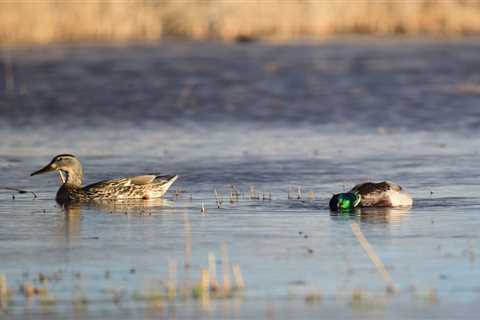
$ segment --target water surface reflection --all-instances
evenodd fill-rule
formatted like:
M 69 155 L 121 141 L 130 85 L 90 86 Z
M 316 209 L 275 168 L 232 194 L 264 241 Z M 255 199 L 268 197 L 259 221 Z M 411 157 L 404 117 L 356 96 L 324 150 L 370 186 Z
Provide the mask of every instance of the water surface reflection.
M 388 208 L 388 207 L 368 207 L 363 208 L 356 208 L 348 212 L 331 212 L 330 215 L 333 220 L 349 220 L 367 223 L 378 224 L 399 224 L 407 219 L 408 219 L 411 209 L 411 207 Z

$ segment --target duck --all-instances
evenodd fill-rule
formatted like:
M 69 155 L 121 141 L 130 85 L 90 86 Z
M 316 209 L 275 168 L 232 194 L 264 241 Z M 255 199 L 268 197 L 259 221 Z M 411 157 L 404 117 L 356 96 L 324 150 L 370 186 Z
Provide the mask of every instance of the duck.
M 330 200 L 329 205 L 330 209 L 334 211 L 352 209 L 358 207 L 409 207 L 413 205 L 413 200 L 410 194 L 399 185 L 390 181 L 385 181 L 381 182 L 367 182 L 355 185 L 351 190 L 345 193 L 334 194 Z
M 152 174 L 126 177 L 101 181 L 82 187 L 83 179 L 83 168 L 79 159 L 75 156 L 71 154 L 59 154 L 52 159 L 48 164 L 39 170 L 30 174 L 32 176 L 54 171 L 59 173 L 62 184 L 56 195 L 57 202 L 62 203 L 85 201 L 98 200 L 152 199 L 162 197 L 177 179 L 178 175 L 164 175 Z

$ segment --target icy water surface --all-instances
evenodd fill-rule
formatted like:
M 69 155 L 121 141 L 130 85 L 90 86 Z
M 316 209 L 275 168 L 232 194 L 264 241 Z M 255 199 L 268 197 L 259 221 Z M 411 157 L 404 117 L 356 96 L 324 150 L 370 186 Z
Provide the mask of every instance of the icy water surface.
M 0 191 L 0 272 L 8 281 L 8 292 L 2 294 L 2 317 L 47 319 L 71 317 L 124 318 L 316 318 L 476 318 L 480 299 L 479 242 L 480 186 L 478 179 L 479 139 L 480 43 L 472 40 L 451 42 L 355 40 L 321 44 L 265 45 L 237 45 L 170 43 L 152 47 L 52 47 L 3 51 L 3 89 L 0 101 L 0 186 L 20 188 L 35 192 L 39 196 Z M 30 173 L 45 165 L 55 154 L 73 152 L 83 161 L 87 183 L 109 178 L 146 173 L 179 174 L 179 178 L 164 200 L 92 204 L 63 208 L 54 201 L 59 179 L 53 174 L 30 177 Z M 334 215 L 327 209 L 330 195 L 367 180 L 392 180 L 404 186 L 416 199 L 411 209 L 366 210 L 352 215 Z M 209 267 L 209 254 L 214 254 L 217 278 L 222 283 L 222 256 L 227 258 L 231 286 L 237 285 L 230 264 L 239 264 L 246 287 L 226 297 L 195 298 L 201 269 Z M 388 294 L 385 283 L 352 232 L 352 223 L 357 223 L 392 277 L 397 292 Z M 232 198 L 232 184 L 241 195 Z M 34 293 L 29 299 L 26 288 L 30 284 Z

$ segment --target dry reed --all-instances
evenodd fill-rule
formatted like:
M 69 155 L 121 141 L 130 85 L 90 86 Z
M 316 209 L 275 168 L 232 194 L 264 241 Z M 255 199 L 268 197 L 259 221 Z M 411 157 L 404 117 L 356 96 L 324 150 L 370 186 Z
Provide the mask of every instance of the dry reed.
M 123 1 L 110 0 L 66 1 L 49 0 L 35 1 L 19 1 L 8 0 L 0 2 L 0 44 L 42 44 L 56 42 L 101 41 L 118 42 L 139 41 L 156 41 L 169 37 L 196 39 L 247 40 L 254 38 L 281 40 L 288 40 L 306 37 L 321 38 L 341 34 L 374 34 L 379 35 L 408 34 L 455 35 L 476 34 L 480 33 L 480 0 L 411 1 L 389 0 L 326 1 L 310 0 L 267 0 L 263 1 L 227 0 L 206 1 L 200 0 L 145 0 Z
M 221 256 L 222 279 L 223 280 L 222 287 L 223 292 L 227 293 L 230 292 L 231 287 L 230 280 L 230 272 L 229 267 L 230 267 L 228 255 L 228 248 L 226 243 L 222 243 L 220 248 Z
M 231 204 L 238 202 L 240 197 L 240 193 L 236 187 L 232 184 L 231 186 L 230 201 Z
M 207 268 L 202 268 L 201 270 L 201 274 L 200 287 L 202 307 L 208 310 L 210 306 L 210 274 Z
M 0 275 L 0 310 L 5 309 L 7 306 L 8 292 L 8 288 L 7 277 L 4 275 Z
M 301 187 L 298 187 L 297 192 L 297 200 L 302 200 L 303 198 L 302 190 Z
M 223 195 L 219 195 L 216 189 L 214 189 L 214 191 L 217 207 L 220 209 L 223 203 Z
M 251 200 L 260 200 L 260 198 L 259 194 L 256 189 L 254 185 L 251 185 L 249 188 L 250 201 Z
M 208 263 L 209 267 L 208 268 L 210 276 L 210 287 L 212 291 L 217 291 L 218 289 L 218 283 L 216 279 L 216 258 L 214 253 L 213 252 L 209 252 L 208 255 Z
M 232 267 L 235 283 L 235 288 L 238 289 L 243 289 L 245 288 L 245 284 L 241 271 L 240 265 L 237 263 L 236 263 L 232 265 Z

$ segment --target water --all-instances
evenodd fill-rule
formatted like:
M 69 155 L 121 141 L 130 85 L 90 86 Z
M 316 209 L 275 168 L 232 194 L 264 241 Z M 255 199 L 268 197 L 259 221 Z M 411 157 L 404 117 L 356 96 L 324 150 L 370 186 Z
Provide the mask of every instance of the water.
M 56 318 L 75 317 L 280 318 L 344 317 L 367 318 L 476 318 L 480 293 L 478 261 L 480 192 L 477 176 L 480 141 L 474 138 L 479 132 L 480 43 L 475 40 L 455 41 L 378 41 L 365 39 L 283 45 L 224 45 L 212 43 L 167 43 L 157 46 L 102 47 L 98 46 L 3 49 L 3 64 L 10 66 L 14 73 L 3 71 L 4 84 L 0 102 L 0 186 L 21 188 L 35 192 L 39 196 L 0 191 L 0 274 L 6 275 L 12 295 L 3 311 L 6 317 Z M 30 177 L 30 173 L 45 165 L 54 155 L 66 152 L 77 154 L 83 163 L 87 183 L 109 178 L 153 172 L 180 175 L 165 200 L 61 208 L 54 200 L 59 180 L 54 174 Z M 209 251 L 217 256 L 217 276 L 221 281 L 221 246 L 228 249 L 229 262 L 239 264 L 247 287 L 232 298 L 212 299 L 209 305 L 195 299 L 143 299 L 151 292 L 163 292 L 162 282 L 169 280 L 169 262 L 176 261 L 178 286 L 200 280 L 200 268 L 207 268 Z M 415 198 L 414 208 L 365 211 L 360 215 L 332 215 L 327 208 L 330 195 L 366 180 L 392 180 L 404 186 Z M 352 233 L 351 224 L 357 222 L 390 274 L 398 291 L 395 295 L 386 294 L 385 283 Z M 18 288 L 26 282 L 48 290 L 47 297 L 25 298 Z M 230 203 L 231 184 L 242 193 L 238 202 Z M 252 199 L 249 190 L 254 186 L 260 199 Z M 215 189 L 224 201 L 217 209 Z M 46 284 L 38 280 L 40 273 L 50 278 Z M 303 199 L 295 199 L 300 186 Z

